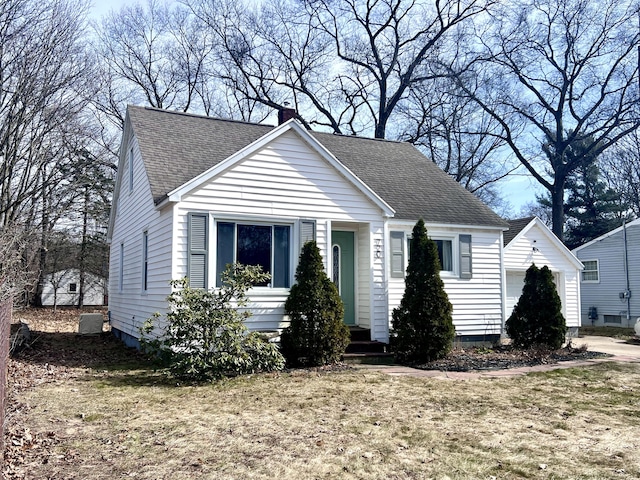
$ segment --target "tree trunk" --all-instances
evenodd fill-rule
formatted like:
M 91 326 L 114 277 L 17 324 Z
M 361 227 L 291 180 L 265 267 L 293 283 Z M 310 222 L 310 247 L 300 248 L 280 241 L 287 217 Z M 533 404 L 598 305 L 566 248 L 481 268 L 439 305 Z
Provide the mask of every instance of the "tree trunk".
M 83 201 L 83 216 L 82 237 L 79 266 L 79 289 L 78 308 L 82 308 L 84 305 L 84 300 L 86 268 L 87 243 L 88 241 L 87 237 L 88 223 L 88 214 L 90 195 L 89 186 L 84 186 L 85 189 Z
M 557 236 L 560 241 L 563 241 L 564 217 L 564 201 L 565 177 L 557 177 L 552 187 L 551 193 L 552 209 L 552 231 Z

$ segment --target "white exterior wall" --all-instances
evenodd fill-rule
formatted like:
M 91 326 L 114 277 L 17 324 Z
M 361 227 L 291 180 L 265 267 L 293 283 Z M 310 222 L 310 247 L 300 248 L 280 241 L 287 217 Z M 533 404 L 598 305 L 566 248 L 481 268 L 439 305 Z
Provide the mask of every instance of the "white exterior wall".
M 441 277 L 453 309 L 453 320 L 457 336 L 474 336 L 501 334 L 503 314 L 502 271 L 501 265 L 502 235 L 500 230 L 446 227 L 439 225 L 427 225 L 428 236 L 433 239 L 449 239 L 453 241 L 454 274 L 442 272 Z M 459 254 L 457 243 L 459 234 L 470 234 L 472 238 L 472 279 L 459 279 Z M 390 277 L 389 266 L 387 273 L 389 281 L 389 322 L 393 311 L 400 303 L 405 287 L 404 279 Z M 387 231 L 404 231 L 406 237 L 410 237 L 413 225 L 406 222 L 396 222 L 389 220 Z M 408 256 L 405 248 L 405 270 L 408 260 Z M 389 255 L 388 246 L 384 254 Z
M 139 329 L 143 322 L 157 312 L 164 312 L 166 307 L 166 297 L 170 292 L 171 262 L 172 211 L 169 207 L 160 212 L 154 206 L 147 177 L 142 162 L 135 137 L 129 143 L 125 159 L 119 164 L 120 188 L 118 202 L 112 235 L 110 255 L 109 308 L 112 327 L 136 338 L 139 338 Z M 148 291 L 143 291 L 143 234 L 148 231 Z M 132 146 L 134 150 L 133 190 L 129 189 L 128 151 Z M 120 269 L 120 245 L 124 245 L 123 270 L 121 278 Z
M 282 222 L 291 224 L 293 249 L 291 261 L 292 284 L 299 253 L 299 241 L 298 220 L 303 219 L 316 220 L 316 239 L 329 274 L 331 266 L 326 263 L 332 225 L 351 226 L 356 233 L 356 291 L 357 317 L 363 323 L 373 316 L 372 337 L 384 341 L 388 339 L 386 302 L 374 301 L 384 290 L 381 258 L 370 269 L 371 247 L 375 237 L 382 241 L 383 220 L 381 210 L 351 183 L 341 176 L 334 168 L 295 133 L 290 131 L 278 137 L 261 150 L 240 161 L 227 170 L 184 196 L 176 207 L 174 244 L 176 253 L 172 271 L 174 279 L 187 274 L 187 250 L 188 212 L 206 212 L 210 213 L 209 230 L 209 289 L 214 286 L 216 268 L 215 263 L 215 220 L 235 221 Z M 250 307 L 254 315 L 246 322 L 250 329 L 276 329 L 285 327 L 287 323 L 284 313 L 284 304 L 290 289 L 255 288 L 250 293 Z
M 54 302 L 57 306 L 74 306 L 78 304 L 79 294 L 80 275 L 78 269 L 70 269 L 53 273 L 47 276 L 43 285 L 42 300 L 42 304 L 46 306 L 54 306 Z M 89 306 L 102 306 L 108 291 L 106 278 L 96 276 L 87 272 L 85 275 L 85 288 L 83 304 Z M 70 284 L 76 284 L 76 292 L 70 292 Z
M 581 281 L 581 309 L 582 325 L 604 325 L 630 327 L 634 327 L 636 319 L 640 317 L 640 221 L 636 220 L 633 224 L 627 226 L 627 237 L 629 272 L 629 288 L 631 295 L 628 303 L 626 299 L 620 299 L 620 293 L 625 291 L 627 287 L 626 282 L 623 232 L 619 231 L 609 236 L 584 247 L 573 251 L 581 261 L 598 260 L 599 270 L 599 280 L 595 282 Z M 604 324 L 604 315 L 622 316 L 622 324 Z M 588 312 L 590 307 L 597 307 L 598 318 L 594 321 L 589 319 Z M 631 319 L 627 322 L 627 310 Z
M 523 273 L 534 263 L 540 268 L 546 265 L 554 274 L 557 290 L 562 302 L 562 311 L 568 327 L 580 327 L 580 321 L 580 270 L 568 257 L 569 251 L 560 249 L 539 226 L 534 224 L 531 228 L 508 244 L 504 250 L 504 266 L 506 272 L 518 272 Z M 512 311 L 505 311 L 505 320 L 511 315 Z

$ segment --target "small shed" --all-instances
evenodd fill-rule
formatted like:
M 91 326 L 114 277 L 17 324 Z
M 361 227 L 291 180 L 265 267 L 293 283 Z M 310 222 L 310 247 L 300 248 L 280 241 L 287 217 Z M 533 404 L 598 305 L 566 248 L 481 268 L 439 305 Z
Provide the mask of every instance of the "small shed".
M 43 287 L 42 300 L 42 306 L 74 306 L 78 304 L 80 291 L 80 270 L 75 268 L 71 268 L 51 273 L 46 276 Z M 107 304 L 108 280 L 104 277 L 86 272 L 85 275 L 83 304 L 87 306 L 102 306 Z
M 534 263 L 539 267 L 547 266 L 553 273 L 558 293 L 562 302 L 562 311 L 571 335 L 576 335 L 580 324 L 580 274 L 583 267 L 581 262 L 573 254 L 538 217 L 529 217 L 509 221 L 510 228 L 504 235 L 504 256 L 505 320 L 509 318 L 522 292 L 526 270 Z

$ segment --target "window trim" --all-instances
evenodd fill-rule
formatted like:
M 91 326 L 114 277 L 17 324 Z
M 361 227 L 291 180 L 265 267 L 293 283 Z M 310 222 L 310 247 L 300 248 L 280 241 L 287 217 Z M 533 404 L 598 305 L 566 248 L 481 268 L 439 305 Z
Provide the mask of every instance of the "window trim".
M 452 270 L 440 270 L 440 274 L 441 278 L 446 278 L 469 279 L 473 278 L 472 234 L 441 233 L 437 233 L 428 237 L 433 241 L 447 241 L 451 242 L 452 264 Z M 406 253 L 404 256 L 404 270 L 401 276 L 392 274 L 391 277 L 402 278 L 406 277 L 406 269 L 408 266 L 409 258 L 410 244 L 412 237 L 411 233 L 402 232 L 405 236 L 405 240 L 403 243 L 403 248 Z M 464 258 L 469 258 L 469 272 L 462 272 L 462 264 Z M 465 255 L 462 251 L 461 244 L 465 242 L 469 244 L 469 253 Z M 395 231 L 390 232 L 392 235 Z M 390 264 L 390 270 L 392 269 Z
M 581 261 L 585 268 L 581 272 L 581 283 L 590 283 L 595 284 L 600 283 L 599 263 L 599 259 L 586 259 Z M 595 272 L 597 277 L 596 279 L 585 280 L 584 274 L 588 272 Z M 595 270 L 586 270 L 586 262 L 595 262 L 595 266 L 596 266 Z
M 212 247 L 215 252 L 211 267 L 215 275 L 214 288 L 221 288 L 218 284 L 218 225 L 220 223 L 234 224 L 233 253 L 233 262 L 237 261 L 237 225 L 260 226 L 266 226 L 271 227 L 271 262 L 272 276 L 275 263 L 275 258 L 274 227 L 279 226 L 289 227 L 288 268 L 286 283 L 290 286 L 286 287 L 272 287 L 273 279 L 266 285 L 256 286 L 252 287 L 252 290 L 259 290 L 261 293 L 289 291 L 294 282 L 294 275 L 296 266 L 294 260 L 299 256 L 299 252 L 295 250 L 294 241 L 297 222 L 299 230 L 301 227 L 300 222 L 290 220 L 272 219 L 261 219 L 226 216 L 215 218 L 213 228 L 215 238 L 213 240 Z M 306 222 L 313 223 L 313 232 L 314 238 L 316 233 L 316 225 L 315 220 L 303 220 Z
M 68 288 L 67 289 L 68 293 L 77 293 L 78 291 L 77 286 L 77 282 L 72 282 L 68 284 Z M 73 289 L 72 287 L 73 285 Z
M 450 277 L 457 276 L 458 268 L 458 264 L 456 261 L 457 254 L 456 256 L 455 237 L 439 236 L 429 237 L 436 245 L 437 249 L 437 241 L 446 242 L 450 242 L 451 246 L 451 264 L 452 270 L 447 270 L 443 269 L 442 262 L 440 258 L 439 259 L 441 264 L 440 275 L 443 276 Z

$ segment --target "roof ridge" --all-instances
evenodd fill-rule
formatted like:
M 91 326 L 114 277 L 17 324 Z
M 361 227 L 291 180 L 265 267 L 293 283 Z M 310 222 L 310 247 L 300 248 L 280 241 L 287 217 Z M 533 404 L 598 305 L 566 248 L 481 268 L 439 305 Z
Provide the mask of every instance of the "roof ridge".
M 140 110 L 144 110 L 175 115 L 198 119 L 217 121 L 231 123 L 269 128 L 273 129 L 276 126 L 269 124 L 265 124 L 227 118 L 216 117 L 190 112 L 185 112 L 154 107 L 133 105 L 130 104 L 126 107 Z

